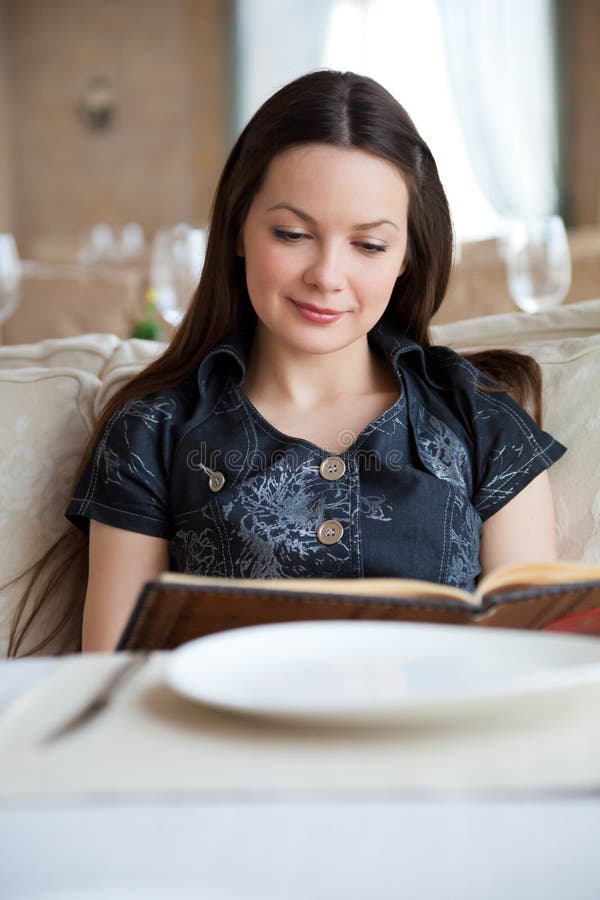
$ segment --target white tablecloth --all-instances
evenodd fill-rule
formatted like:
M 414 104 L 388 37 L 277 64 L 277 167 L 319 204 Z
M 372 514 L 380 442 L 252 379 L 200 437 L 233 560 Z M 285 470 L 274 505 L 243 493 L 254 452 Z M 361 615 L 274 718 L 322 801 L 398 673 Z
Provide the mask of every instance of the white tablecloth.
M 600 794 L 594 790 L 537 792 L 534 787 L 598 784 L 597 693 L 570 693 L 545 705 L 527 706 L 446 728 L 402 730 L 385 735 L 327 735 L 252 725 L 212 713 L 171 694 L 162 681 L 165 656 L 158 656 L 117 696 L 108 711 L 82 731 L 44 750 L 39 739 L 90 696 L 119 661 L 111 656 L 0 662 L 0 896 L 16 900 L 186 900 L 196 896 L 219 900 L 388 900 L 402 895 L 413 900 L 526 898 L 530 900 L 596 900 L 600 895 L 600 870 L 597 859 L 600 836 Z M 471 787 L 510 785 L 515 789 L 473 794 Z
M 600 685 L 588 686 L 487 708 L 482 716 L 472 715 L 449 723 L 400 727 L 379 731 L 305 728 L 236 717 L 197 705 L 173 693 L 164 682 L 165 654 L 155 654 L 115 697 L 108 709 L 79 731 L 48 746 L 41 739 L 91 697 L 122 657 L 107 655 L 63 658 L 44 678 L 6 707 L 0 717 L 0 799 L 33 797 L 122 796 L 155 794 L 226 794 L 237 797 L 276 796 L 392 796 L 394 792 L 419 791 L 431 792 L 565 790 L 597 788 L 600 784 Z

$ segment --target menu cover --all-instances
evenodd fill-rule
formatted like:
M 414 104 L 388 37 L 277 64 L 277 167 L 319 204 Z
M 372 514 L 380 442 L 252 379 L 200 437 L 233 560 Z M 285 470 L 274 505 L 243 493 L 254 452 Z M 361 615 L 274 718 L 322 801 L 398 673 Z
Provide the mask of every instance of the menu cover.
M 454 624 L 488 627 L 520 628 L 600 635 L 600 566 L 563 561 L 509 566 L 494 571 L 482 579 L 474 595 L 447 585 L 417 580 L 389 578 L 348 579 L 233 579 L 165 573 L 144 586 L 118 644 L 117 650 L 167 650 L 198 637 L 233 628 L 279 622 L 337 619 L 366 619 Z

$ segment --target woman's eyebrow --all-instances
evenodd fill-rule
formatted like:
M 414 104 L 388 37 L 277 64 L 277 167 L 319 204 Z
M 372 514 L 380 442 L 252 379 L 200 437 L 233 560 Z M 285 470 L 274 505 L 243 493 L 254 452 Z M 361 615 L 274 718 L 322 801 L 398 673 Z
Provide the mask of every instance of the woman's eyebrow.
M 319 223 L 307 213 L 289 204 L 281 203 L 268 208 L 268 212 L 282 209 L 290 211 L 299 218 L 311 225 L 315 226 Z M 363 223 L 359 223 L 352 226 L 352 230 L 364 230 L 380 226 L 386 224 L 390 225 L 399 231 L 398 227 L 393 221 L 386 219 L 381 219 L 371 222 Z

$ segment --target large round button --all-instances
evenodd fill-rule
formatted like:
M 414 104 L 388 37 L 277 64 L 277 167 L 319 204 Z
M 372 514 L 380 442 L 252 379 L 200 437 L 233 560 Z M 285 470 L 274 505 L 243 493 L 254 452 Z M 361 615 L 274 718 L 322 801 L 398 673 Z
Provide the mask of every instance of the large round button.
M 322 477 L 327 480 L 333 481 L 338 479 L 344 475 L 346 469 L 344 461 L 340 457 L 332 456 L 323 460 L 320 465 L 319 470 Z
M 325 545 L 331 545 L 339 542 L 343 535 L 344 531 L 342 524 L 336 520 L 326 520 L 317 528 L 317 537 L 320 542 Z
M 221 490 L 225 483 L 225 478 L 222 472 L 218 471 L 213 471 L 210 476 L 208 481 L 209 487 L 212 492 L 217 492 Z

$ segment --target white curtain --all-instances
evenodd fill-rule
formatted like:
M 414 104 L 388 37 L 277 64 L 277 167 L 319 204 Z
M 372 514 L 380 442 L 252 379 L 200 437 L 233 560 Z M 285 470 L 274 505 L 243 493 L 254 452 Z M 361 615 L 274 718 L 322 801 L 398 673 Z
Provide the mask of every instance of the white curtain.
M 558 203 L 558 135 L 555 66 L 553 44 L 552 0 L 438 0 L 451 85 L 466 145 L 478 180 L 489 201 L 498 212 L 507 216 L 545 215 L 556 211 Z
M 295 77 L 323 66 L 323 54 L 334 0 L 237 0 L 235 7 L 236 57 L 234 133 L 238 133 L 259 106 L 277 89 Z

